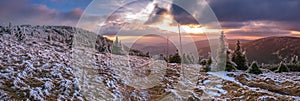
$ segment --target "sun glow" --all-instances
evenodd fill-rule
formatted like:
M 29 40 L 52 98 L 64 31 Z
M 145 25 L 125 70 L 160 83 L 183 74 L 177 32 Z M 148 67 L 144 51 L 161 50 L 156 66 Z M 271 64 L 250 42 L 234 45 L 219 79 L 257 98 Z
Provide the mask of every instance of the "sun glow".
M 298 31 L 291 31 L 291 34 L 300 35 L 300 32 Z
M 206 27 L 204 27 L 200 25 L 184 25 L 180 27 L 184 28 L 183 29 L 183 32 L 194 34 L 204 34 L 202 33 L 206 32 Z

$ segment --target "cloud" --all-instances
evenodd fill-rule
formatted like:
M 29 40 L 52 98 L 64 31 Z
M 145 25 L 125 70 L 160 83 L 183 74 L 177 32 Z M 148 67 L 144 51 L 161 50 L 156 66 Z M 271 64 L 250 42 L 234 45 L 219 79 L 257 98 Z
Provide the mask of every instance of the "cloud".
M 245 22 L 233 22 L 225 21 L 220 23 L 222 27 L 226 29 L 231 28 L 240 28 L 247 25 L 249 23 Z
M 12 2 L 8 2 L 4 5 L 6 6 L 2 8 L 1 9 L 0 15 L 3 16 L 0 18 L 1 22 L 7 23 L 10 22 L 17 25 L 22 24 L 41 25 L 68 25 L 72 26 L 76 25 L 76 24 L 83 12 L 80 8 L 76 8 L 70 11 L 64 12 L 59 11 L 55 9 L 51 9 L 45 5 L 39 4 L 31 4 L 25 0 L 20 0 L 25 2 L 15 4 Z M 1 6 L 3 5 L 1 1 L 0 7 Z M 11 0 L 17 2 L 19 1 Z
M 172 4 L 171 11 L 172 15 L 174 16 L 174 20 L 178 23 L 183 24 L 198 24 L 198 22 L 190 13 L 186 11 L 182 8 L 174 4 Z
M 154 9 L 150 15 L 148 19 L 145 23 L 146 24 L 152 24 L 160 22 L 164 19 L 163 17 L 165 16 L 162 16 L 168 13 L 168 10 L 165 8 L 158 7 L 158 5 L 155 5 Z
M 290 31 L 285 29 L 285 28 L 280 27 L 281 24 L 279 22 L 267 21 L 249 21 L 247 22 L 240 22 L 241 23 L 243 24 L 239 24 L 239 22 L 236 22 L 235 22 L 231 25 L 234 27 L 230 28 L 224 29 L 226 34 L 230 37 L 245 36 L 250 36 L 254 37 L 255 36 L 259 37 L 274 36 L 286 36 L 290 35 Z M 229 25 L 231 24 L 230 22 Z
M 27 2 L 26 0 L 2 0 L 0 4 L 0 14 L 1 18 L 7 17 L 7 14 L 10 14 L 11 12 L 15 12 L 23 8 L 24 6 Z
M 218 18 L 222 27 L 227 33 L 229 37 L 242 37 L 246 36 L 253 37 L 279 36 L 290 36 L 292 31 L 300 31 L 300 12 L 296 11 L 300 8 L 300 0 L 271 0 L 273 1 L 267 0 L 208 0 L 211 7 Z
M 80 9 L 80 8 L 76 8 L 71 11 L 67 12 L 65 12 L 60 14 L 62 18 L 62 19 L 67 20 L 78 20 L 81 16 L 83 14 L 83 10 Z
M 298 12 L 298 9 L 300 9 L 300 1 L 298 0 L 287 0 L 289 1 L 283 0 L 271 0 L 273 1 L 267 0 L 211 0 L 209 1 L 210 5 L 221 22 L 222 21 L 244 21 L 261 20 L 282 21 L 290 22 L 294 22 L 295 21 L 300 22 L 300 12 Z

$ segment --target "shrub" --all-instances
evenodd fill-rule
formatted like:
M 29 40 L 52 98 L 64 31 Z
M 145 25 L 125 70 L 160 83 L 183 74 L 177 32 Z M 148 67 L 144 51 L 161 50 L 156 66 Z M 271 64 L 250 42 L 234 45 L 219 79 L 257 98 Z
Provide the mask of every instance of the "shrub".
M 288 64 L 286 65 L 290 71 L 296 72 L 300 72 L 300 64 Z
M 285 65 L 287 64 L 285 64 L 282 62 L 281 62 L 278 68 L 277 69 L 276 71 L 275 69 L 275 73 L 289 72 L 289 68 Z
M 181 58 L 178 52 L 178 49 L 177 51 L 174 55 L 170 55 L 169 59 L 169 63 L 181 63 Z
M 236 66 L 237 65 L 232 62 L 227 62 L 226 65 L 225 71 L 231 72 L 232 71 L 236 71 L 237 70 Z
M 262 72 L 260 68 L 258 66 L 257 62 L 254 61 L 254 63 L 253 61 L 251 65 L 246 72 L 254 74 L 261 74 Z
M 200 62 L 201 65 L 203 65 L 203 70 L 204 72 L 208 72 L 211 71 L 211 66 L 210 68 L 212 61 L 212 60 L 210 57 L 207 61 L 207 59 L 202 59 Z

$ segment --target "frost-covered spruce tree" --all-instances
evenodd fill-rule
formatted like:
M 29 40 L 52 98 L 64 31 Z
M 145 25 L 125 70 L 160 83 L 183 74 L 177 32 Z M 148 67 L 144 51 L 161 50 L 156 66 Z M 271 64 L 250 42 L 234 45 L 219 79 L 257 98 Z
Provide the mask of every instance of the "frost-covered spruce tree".
M 229 72 L 238 70 L 236 68 L 237 65 L 232 61 L 231 62 L 232 55 L 231 57 L 231 52 L 229 49 L 227 52 L 226 64 L 225 71 L 229 71 Z
M 253 61 L 251 65 L 246 72 L 254 74 L 261 74 L 262 72 L 262 71 L 258 66 L 257 62 L 255 60 L 254 63 Z
M 181 63 L 181 58 L 177 49 L 176 52 L 174 55 L 170 55 L 169 58 L 169 62 L 172 63 Z
M 124 53 L 122 49 L 122 44 L 119 42 L 118 37 L 117 35 L 116 38 L 112 45 L 111 50 L 111 52 L 112 54 L 123 55 Z
M 187 55 L 185 54 L 183 54 L 182 58 L 182 62 L 186 64 L 190 63 L 189 62 L 187 58 Z
M 299 64 L 298 57 L 299 56 L 295 55 L 291 58 L 290 64 Z
M 209 58 L 206 63 L 204 69 L 205 72 L 211 71 L 212 58 L 209 56 Z
M 183 54 L 182 59 L 183 61 L 182 62 L 186 64 L 190 64 L 195 62 L 194 61 L 193 56 L 192 56 L 188 54 Z
M 212 71 L 234 71 L 237 69 L 235 68 L 236 64 L 235 63 L 231 61 L 231 58 L 230 53 L 231 53 L 228 48 L 227 45 L 224 33 L 222 31 L 221 34 L 219 41 L 219 46 L 217 52 L 217 58 L 212 62 L 216 62 L 211 64 L 213 64 L 211 70 Z
M 289 69 L 284 62 L 280 62 L 279 67 L 278 67 L 276 71 L 275 69 L 275 73 L 289 72 Z
M 300 62 L 298 60 L 298 56 L 296 55 L 294 55 L 291 59 L 289 63 L 285 65 L 289 68 L 290 71 L 300 71 Z
M 248 69 L 246 56 L 244 52 L 242 52 L 240 44 L 240 43 L 239 39 L 236 44 L 236 47 L 232 55 L 232 61 L 237 65 L 237 69 L 242 70 L 246 70 Z
M 225 70 L 227 55 L 226 56 L 227 49 L 227 45 L 225 40 L 225 36 L 222 30 L 219 40 L 219 44 L 217 52 L 217 56 L 215 60 L 214 60 L 212 64 L 211 71 L 223 71 Z

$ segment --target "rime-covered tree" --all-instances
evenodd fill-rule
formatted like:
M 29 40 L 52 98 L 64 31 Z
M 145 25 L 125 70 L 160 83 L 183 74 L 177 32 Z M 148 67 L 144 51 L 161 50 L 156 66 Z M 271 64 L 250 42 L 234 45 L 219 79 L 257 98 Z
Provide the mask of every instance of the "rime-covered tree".
M 48 42 L 49 41 L 51 41 L 51 36 L 49 34 L 47 37 Z
M 276 71 L 275 69 L 275 73 L 288 72 L 289 72 L 289 69 L 284 62 L 282 62 L 278 65 L 280 66 L 278 67 Z
M 175 51 L 177 52 L 173 55 L 170 55 L 169 58 L 169 62 L 172 63 L 181 63 L 181 58 L 178 52 L 178 50 Z
M 201 65 L 203 65 L 203 68 L 204 72 L 212 71 L 211 70 L 212 58 L 209 54 L 208 59 L 202 59 L 200 62 Z
M 187 59 L 189 62 L 190 63 L 194 63 L 195 62 L 194 58 L 195 57 L 191 55 L 187 55 Z
M 242 70 L 246 70 L 248 69 L 246 56 L 244 52 L 241 50 L 240 41 L 238 40 L 236 44 L 236 47 L 232 55 L 232 61 L 237 65 L 237 69 Z
M 193 56 L 191 56 L 187 54 L 183 54 L 182 58 L 183 62 L 184 63 L 189 64 L 194 63 L 194 61 Z
M 123 51 L 121 42 L 119 42 L 118 37 L 117 35 L 116 38 L 111 47 L 111 53 L 113 54 L 122 55 L 125 53 Z
M 159 57 L 158 55 L 157 60 L 166 60 L 163 54 L 159 54 Z
M 150 55 L 149 50 L 145 55 L 146 57 L 150 57 Z
M 189 63 L 188 59 L 187 58 L 186 54 L 183 54 L 182 58 L 182 62 L 185 63 Z
M 219 46 L 217 50 L 217 56 L 215 60 L 214 58 L 214 62 L 213 60 L 211 71 L 221 71 L 225 70 L 226 62 L 226 58 L 227 58 L 226 54 L 227 50 L 227 46 L 224 33 L 222 31 L 219 39 Z
M 300 63 L 298 59 L 298 57 L 299 56 L 296 55 L 292 56 L 290 62 L 285 65 L 289 68 L 290 71 L 295 71 L 299 72 L 300 70 Z
M 224 71 L 222 70 L 230 71 L 234 71 L 236 70 L 235 65 L 235 63 L 231 61 L 231 58 L 230 53 L 231 53 L 228 48 L 227 45 L 225 36 L 223 32 L 221 32 L 221 35 L 219 39 L 219 46 L 217 52 L 217 57 L 214 62 L 213 60 L 211 71 L 212 70 L 213 71 Z
M 291 58 L 290 64 L 299 64 L 298 57 L 299 56 L 295 55 Z
M 225 71 L 230 71 L 228 72 L 232 71 L 236 71 L 237 70 L 236 66 L 238 66 L 232 61 L 231 60 L 232 56 L 231 55 L 231 51 L 229 50 L 227 51 L 227 55 L 226 64 Z
M 248 69 L 247 68 L 246 72 L 254 74 L 262 74 L 262 71 L 259 67 L 256 61 L 252 62 L 252 63 Z

